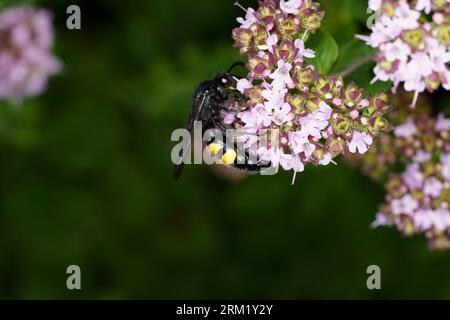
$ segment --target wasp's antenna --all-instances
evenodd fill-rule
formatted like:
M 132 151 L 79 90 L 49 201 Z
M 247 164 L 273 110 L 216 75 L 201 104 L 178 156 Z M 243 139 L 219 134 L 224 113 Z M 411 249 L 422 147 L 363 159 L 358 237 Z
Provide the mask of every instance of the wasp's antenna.
M 241 61 L 235 63 L 229 68 L 230 69 L 226 72 L 229 73 L 235 68 L 239 66 L 240 66 L 245 68 L 245 63 Z

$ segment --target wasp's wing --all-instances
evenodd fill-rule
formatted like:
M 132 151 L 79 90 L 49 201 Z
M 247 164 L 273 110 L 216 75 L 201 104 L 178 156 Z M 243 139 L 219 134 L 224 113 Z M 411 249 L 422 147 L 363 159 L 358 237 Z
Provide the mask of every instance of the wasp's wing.
M 192 107 L 187 123 L 186 128 L 191 134 L 194 127 L 195 122 L 200 120 L 203 111 L 209 100 L 207 92 L 201 93 L 196 93 L 193 99 Z M 189 146 L 190 146 L 191 141 L 190 139 L 182 149 L 180 156 L 181 162 L 175 165 L 173 171 L 173 175 L 175 179 L 179 178 L 183 170 L 184 166 L 184 161 L 187 154 L 182 152 L 190 150 Z

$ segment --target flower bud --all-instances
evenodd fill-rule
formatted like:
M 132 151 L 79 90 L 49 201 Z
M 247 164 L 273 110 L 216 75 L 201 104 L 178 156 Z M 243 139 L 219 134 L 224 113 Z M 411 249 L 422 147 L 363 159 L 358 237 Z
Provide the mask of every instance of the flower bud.
M 328 77 L 324 75 L 320 75 L 316 80 L 312 89 L 312 93 L 313 92 L 321 96 L 324 96 L 325 99 L 330 100 L 332 97 L 331 92 L 330 94 L 331 88 L 331 84 L 328 80 Z
M 400 176 L 396 174 L 392 174 L 394 175 L 391 175 L 390 179 L 386 185 L 386 190 L 395 197 L 397 198 L 401 197 L 404 193 L 405 192 L 402 180 Z
M 311 160 L 314 164 L 318 164 L 320 161 L 324 159 L 325 151 L 321 148 L 318 149 L 316 148 L 311 156 Z
M 437 10 L 443 10 L 447 7 L 444 7 L 447 5 L 448 1 L 446 0 L 432 0 L 432 4 L 436 9 Z
M 247 90 L 246 94 L 249 99 L 248 103 L 249 103 L 250 106 L 254 106 L 260 104 L 262 104 L 264 100 L 262 93 L 263 89 L 259 86 L 253 86 L 253 87 Z
M 341 92 L 342 86 L 342 82 L 339 77 L 321 75 L 316 79 L 314 87 L 311 91 L 321 96 L 325 99 L 327 100 L 331 100 Z
M 263 79 L 267 77 L 271 74 L 274 63 L 272 55 L 265 53 L 260 54 L 255 54 L 251 55 L 248 63 L 247 67 L 250 72 L 251 77 L 254 79 Z
M 302 114 L 305 110 L 306 99 L 303 95 L 299 94 L 293 94 L 295 95 L 289 94 L 287 97 L 287 101 L 294 109 L 296 114 Z
M 311 9 L 303 9 L 300 13 L 300 24 L 303 29 L 307 29 L 311 31 L 311 32 L 315 32 L 321 26 L 321 22 L 323 18 L 325 13 L 323 12 L 317 12 Z
M 389 95 L 384 92 L 380 92 L 373 96 L 371 100 L 369 98 L 369 101 L 374 103 L 374 106 L 378 109 L 383 113 L 386 113 L 391 110 L 391 106 L 389 104 Z
M 341 97 L 341 98 L 345 105 L 349 107 L 354 107 L 358 105 L 359 103 L 363 98 L 363 91 L 353 82 L 351 82 L 343 91 Z
M 288 62 L 292 61 L 295 53 L 295 48 L 293 42 L 288 39 L 285 39 L 275 48 L 274 52 L 275 58 L 278 60 L 283 60 Z
M 295 24 L 294 20 L 293 19 L 281 18 L 278 22 L 278 29 L 281 34 L 286 37 L 290 38 L 299 32 L 299 26 Z
M 344 86 L 343 78 L 340 76 L 335 76 L 333 75 L 328 77 L 328 81 L 331 83 L 331 87 L 330 92 L 335 96 L 340 96 L 342 90 Z
M 393 2 L 389 1 L 383 1 L 381 8 L 381 14 L 389 17 L 393 17 L 395 15 L 395 11 L 396 9 L 394 6 Z
M 404 31 L 402 35 L 402 39 L 414 49 L 417 50 L 423 50 L 425 47 L 425 32 L 422 28 L 418 28 L 418 29 Z
M 313 82 L 316 76 L 316 74 L 313 70 L 312 68 L 308 67 L 304 68 L 302 65 L 298 64 L 297 63 L 294 67 L 293 78 L 295 85 L 300 91 L 304 92 L 308 92 L 310 86 Z
M 322 101 L 318 95 L 311 93 L 308 96 L 305 108 L 310 112 L 313 112 L 318 109 L 320 104 Z
M 260 6 L 260 7 L 257 13 L 259 19 L 262 21 L 263 25 L 268 26 L 267 30 L 271 30 L 273 27 L 276 16 L 275 4 L 265 4 L 267 5 Z
M 442 25 L 436 26 L 432 31 L 432 33 L 433 37 L 437 39 L 441 44 L 448 47 L 449 45 L 450 47 L 450 24 L 444 24 Z
M 381 116 L 377 116 L 370 119 L 369 118 L 367 129 L 368 129 L 370 134 L 374 136 L 378 135 L 381 131 L 387 132 L 392 130 L 392 126 L 391 125 L 386 119 Z
M 426 77 L 425 78 L 425 82 L 427 90 L 428 90 L 431 92 L 438 89 L 440 85 L 441 81 L 438 74 L 435 72 L 433 72 L 430 76 Z
M 333 157 L 333 158 L 343 153 L 344 153 L 346 144 L 344 140 L 343 139 L 339 137 L 332 136 L 327 139 L 326 144 L 326 149 L 330 152 Z
M 266 44 L 268 36 L 268 34 L 265 28 L 261 26 L 256 26 L 252 28 L 253 30 L 253 42 L 252 44 L 255 49 L 255 51 L 258 51 L 257 47 Z
M 352 127 L 350 120 L 341 115 L 342 114 L 337 114 L 337 113 L 333 115 L 331 122 L 334 133 L 341 136 L 348 134 Z
M 236 28 L 234 30 L 233 28 L 232 36 L 235 42 L 234 46 L 240 49 L 240 54 L 242 55 L 246 54 L 249 50 L 249 48 L 251 45 L 253 37 L 253 34 L 250 29 Z

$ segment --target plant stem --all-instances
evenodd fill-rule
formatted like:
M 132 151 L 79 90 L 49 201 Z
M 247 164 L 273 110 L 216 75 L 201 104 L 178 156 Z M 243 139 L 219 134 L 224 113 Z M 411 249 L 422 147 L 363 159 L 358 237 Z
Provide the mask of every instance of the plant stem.
M 374 54 L 370 54 L 355 61 L 347 66 L 341 71 L 337 74 L 339 75 L 343 77 L 343 78 L 351 74 L 356 70 L 359 68 L 372 60 L 374 56 Z

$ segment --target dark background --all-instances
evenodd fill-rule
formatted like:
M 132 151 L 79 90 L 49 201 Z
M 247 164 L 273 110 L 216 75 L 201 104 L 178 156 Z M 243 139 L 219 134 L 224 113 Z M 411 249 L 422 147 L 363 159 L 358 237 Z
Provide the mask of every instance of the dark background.
M 56 30 L 56 53 L 65 63 L 64 73 L 51 79 L 49 90 L 40 98 L 25 101 L 21 106 L 0 103 L 0 298 L 100 298 L 286 298 L 290 299 L 343 298 L 450 298 L 450 252 L 429 252 L 424 238 L 406 240 L 395 230 L 386 228 L 371 230 L 369 226 L 384 196 L 383 189 L 340 161 L 338 166 L 308 167 L 292 187 L 290 172 L 268 177 L 253 177 L 233 182 L 218 175 L 207 166 L 189 166 L 179 182 L 171 178 L 171 132 L 185 123 L 189 110 L 192 91 L 199 82 L 226 68 L 239 58 L 230 36 L 236 17 L 243 14 L 230 0 L 128 0 L 100 0 L 80 1 L 44 0 L 33 3 L 54 10 Z M 326 12 L 324 24 L 337 40 L 342 54 L 335 70 L 345 65 L 344 57 L 362 55 L 366 49 L 356 44 L 352 36 L 358 32 L 366 33 L 366 1 L 357 0 L 323 1 Z M 67 5 L 78 3 L 82 10 L 82 31 L 68 31 L 65 26 Z M 66 287 L 66 267 L 74 263 L 82 268 L 82 291 L 69 291 Z M 382 290 L 376 292 L 366 289 L 366 268 L 374 263 L 382 269 Z M 349 77 L 363 85 L 371 79 L 370 64 Z M 256 1 L 241 1 L 245 5 L 256 6 Z M 17 4 L 25 1 L 5 1 Z

